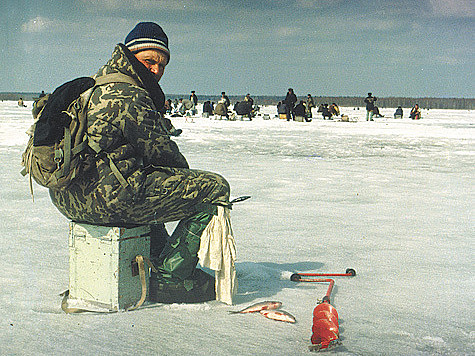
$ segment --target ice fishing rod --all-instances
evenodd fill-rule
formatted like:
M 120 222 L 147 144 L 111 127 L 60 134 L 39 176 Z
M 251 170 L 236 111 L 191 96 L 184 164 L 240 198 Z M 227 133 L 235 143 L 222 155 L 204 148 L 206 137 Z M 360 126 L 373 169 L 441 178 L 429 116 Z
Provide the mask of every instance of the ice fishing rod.
M 302 281 L 303 282 L 311 282 L 315 280 L 310 280 L 307 278 L 302 278 L 305 277 L 321 277 L 326 276 L 330 277 L 339 276 L 356 276 L 356 272 L 353 268 L 348 268 L 345 273 L 295 273 L 291 275 L 290 280 L 296 282 Z
M 248 195 L 244 195 L 246 196 L 241 196 L 234 199 L 230 201 L 231 206 L 232 204 L 244 201 L 252 197 Z

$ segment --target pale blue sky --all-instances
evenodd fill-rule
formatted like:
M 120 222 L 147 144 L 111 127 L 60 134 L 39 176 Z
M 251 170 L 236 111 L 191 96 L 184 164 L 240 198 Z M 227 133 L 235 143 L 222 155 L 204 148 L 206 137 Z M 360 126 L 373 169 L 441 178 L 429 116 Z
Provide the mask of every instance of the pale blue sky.
M 377 96 L 395 96 L 474 97 L 474 34 L 475 0 L 230 0 L 226 1 L 210 0 L 74 0 L 3 0 L 0 5 L 1 44 L 0 91 L 51 91 L 62 83 L 75 77 L 94 74 L 109 58 L 116 43 L 123 42 L 128 32 L 140 21 L 155 21 L 163 27 L 170 40 L 171 61 L 160 84 L 166 93 L 188 93 L 193 89 L 199 94 L 218 94 L 223 90 L 230 94 L 284 95 L 290 86 L 300 96 L 310 93 L 314 95 L 363 96 L 370 90 Z

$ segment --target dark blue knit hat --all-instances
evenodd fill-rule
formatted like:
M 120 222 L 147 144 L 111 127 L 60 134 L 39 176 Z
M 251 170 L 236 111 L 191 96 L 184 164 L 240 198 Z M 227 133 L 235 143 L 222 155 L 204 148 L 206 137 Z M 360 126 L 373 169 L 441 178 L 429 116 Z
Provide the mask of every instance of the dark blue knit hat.
M 145 50 L 152 49 L 156 49 L 164 52 L 167 56 L 169 60 L 170 54 L 168 46 L 168 38 L 161 27 L 157 24 L 152 22 L 139 22 L 134 28 L 127 36 L 125 40 L 125 46 L 127 46 L 131 52 L 136 53 Z

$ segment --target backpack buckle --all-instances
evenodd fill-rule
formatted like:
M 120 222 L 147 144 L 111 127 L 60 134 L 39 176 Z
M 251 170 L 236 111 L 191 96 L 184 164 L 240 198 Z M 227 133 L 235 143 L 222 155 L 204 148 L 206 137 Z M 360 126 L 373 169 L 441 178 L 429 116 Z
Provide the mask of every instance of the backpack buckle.
M 54 155 L 54 162 L 56 162 L 59 170 L 60 166 L 60 165 L 63 160 L 64 154 L 63 150 L 60 148 L 56 149 L 55 148 Z

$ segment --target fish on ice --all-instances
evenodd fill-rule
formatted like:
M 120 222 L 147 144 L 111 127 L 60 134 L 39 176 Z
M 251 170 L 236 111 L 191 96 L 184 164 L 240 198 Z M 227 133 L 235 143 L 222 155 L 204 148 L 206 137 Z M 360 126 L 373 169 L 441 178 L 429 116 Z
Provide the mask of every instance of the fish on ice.
M 279 321 L 287 322 L 291 323 L 295 323 L 296 321 L 295 317 L 293 316 L 289 313 L 283 310 L 261 310 L 260 313 L 261 314 L 267 318 Z
M 282 305 L 282 303 L 278 301 L 264 301 L 252 305 L 243 309 L 239 311 L 230 311 L 231 314 L 246 313 L 250 313 L 259 312 L 265 310 L 271 310 L 280 308 Z

